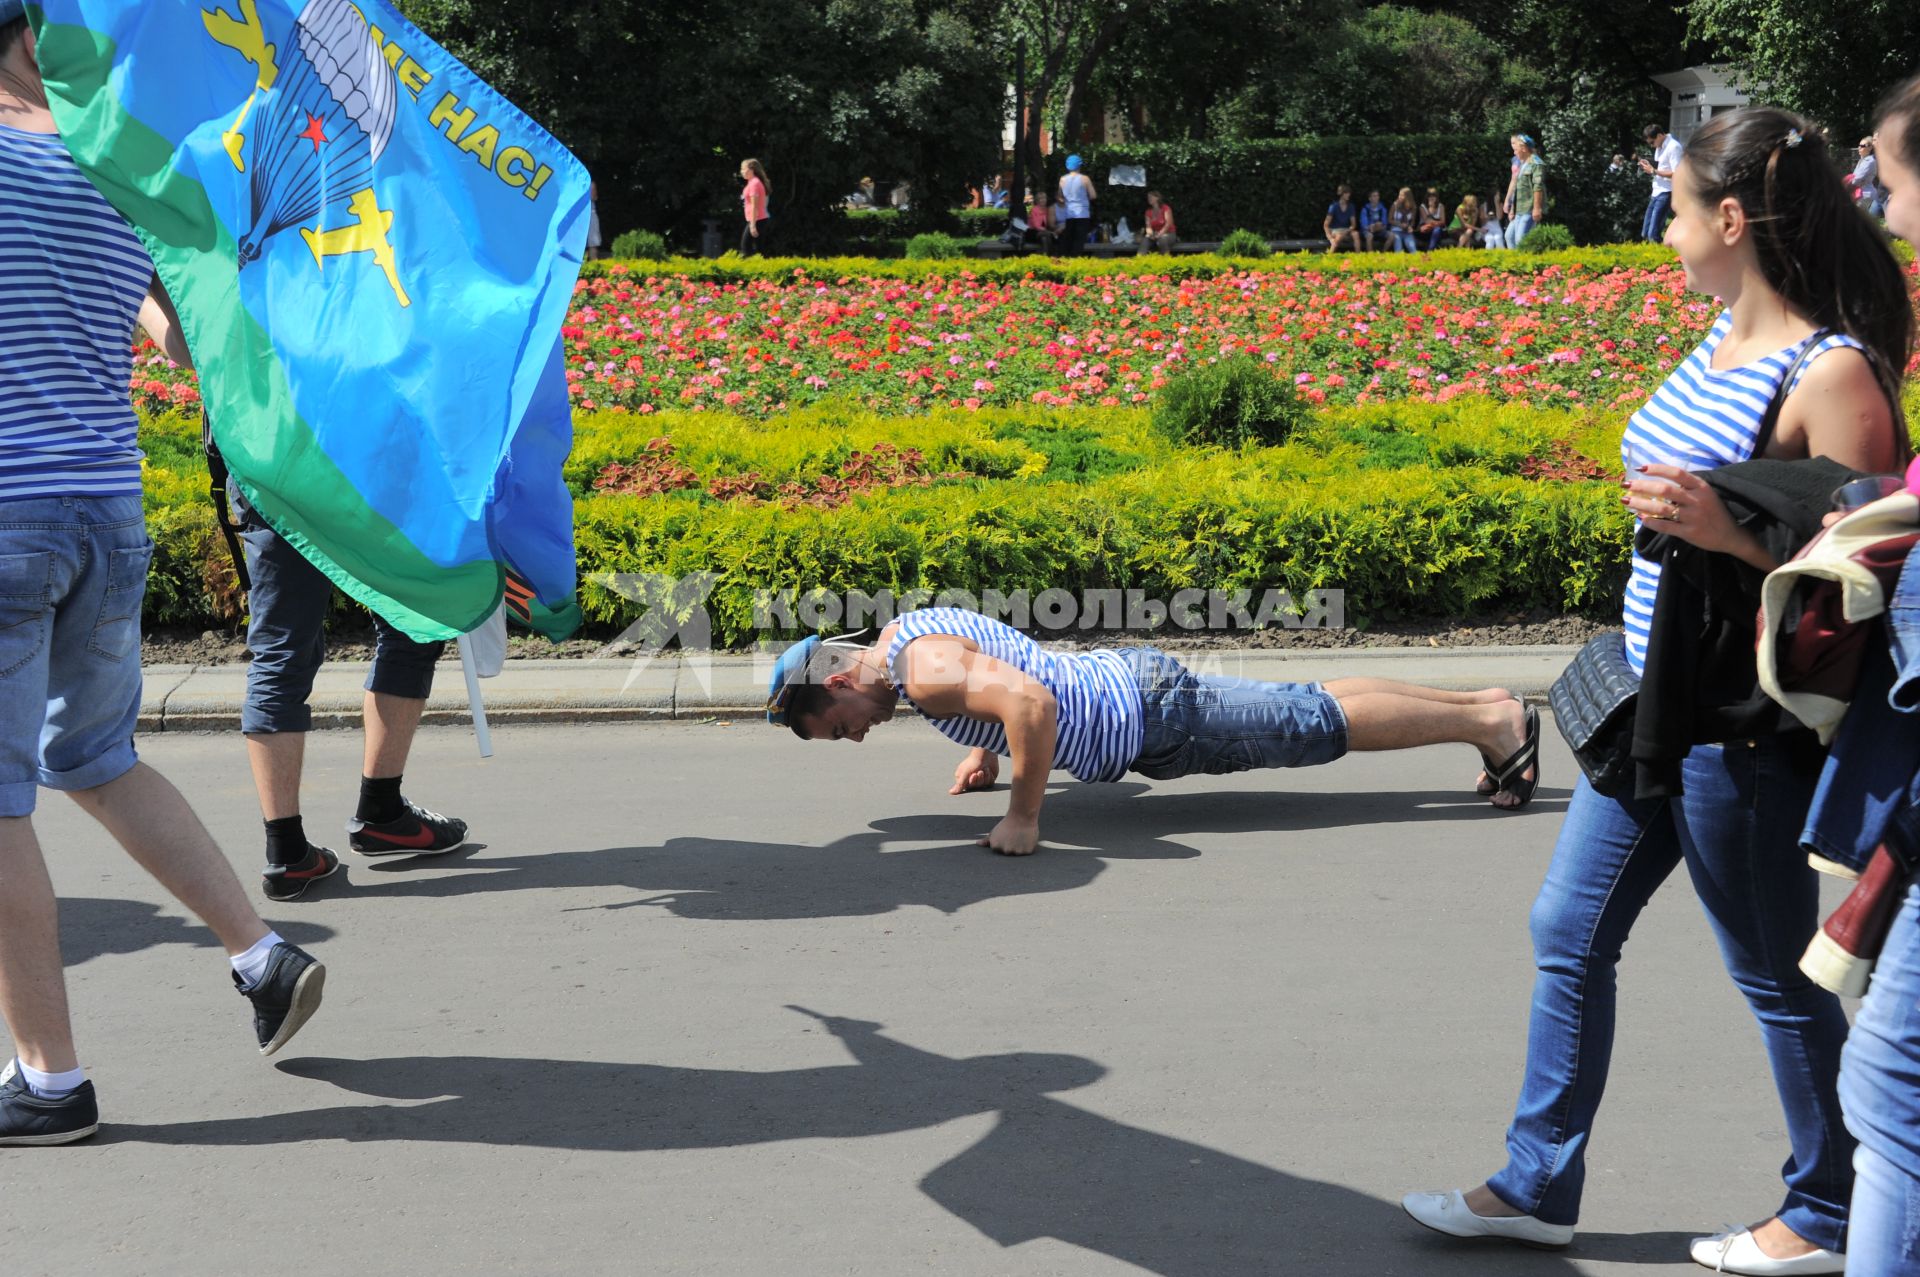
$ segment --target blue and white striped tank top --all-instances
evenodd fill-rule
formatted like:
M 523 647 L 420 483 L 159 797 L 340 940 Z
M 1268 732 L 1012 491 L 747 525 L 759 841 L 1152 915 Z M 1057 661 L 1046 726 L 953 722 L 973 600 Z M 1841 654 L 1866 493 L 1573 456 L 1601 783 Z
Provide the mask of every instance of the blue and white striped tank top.
M 142 458 L 129 390 L 133 328 L 154 274 L 151 261 L 132 229 L 83 176 L 58 136 L 24 132 L 0 124 L 0 500 L 34 497 L 140 495 Z
M 898 691 L 905 697 L 897 665 L 901 651 L 916 638 L 932 635 L 967 638 L 982 652 L 1040 682 L 1052 692 L 1059 706 L 1054 764 L 1083 781 L 1118 781 L 1139 756 L 1143 738 L 1144 710 L 1135 674 L 1119 653 L 1105 649 L 1082 653 L 1052 653 L 1006 624 L 974 612 L 956 608 L 926 608 L 905 614 L 886 652 L 887 667 Z M 937 729 L 956 743 L 1006 756 L 1011 755 L 1002 726 L 994 723 L 956 717 L 928 719 Z
M 1670 374 L 1648 402 L 1631 417 L 1622 440 L 1623 465 L 1668 464 L 1695 470 L 1712 469 L 1750 459 L 1767 409 L 1787 369 L 1800 352 L 1803 341 L 1750 364 L 1722 371 L 1711 367 L 1712 355 L 1731 329 L 1731 312 L 1723 312 L 1698 348 Z M 1623 614 L 1626 653 L 1635 672 L 1643 672 L 1661 566 L 1634 554 Z M 1822 338 L 1796 375 L 1793 389 L 1820 355 L 1839 347 L 1862 348 L 1852 337 L 1836 334 Z

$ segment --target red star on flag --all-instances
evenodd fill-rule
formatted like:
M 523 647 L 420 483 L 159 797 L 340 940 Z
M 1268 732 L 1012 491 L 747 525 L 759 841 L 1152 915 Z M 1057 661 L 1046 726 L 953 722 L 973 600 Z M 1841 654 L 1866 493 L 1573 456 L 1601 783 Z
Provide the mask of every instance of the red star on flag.
M 309 114 L 307 130 L 296 136 L 312 142 L 316 153 L 322 144 L 328 140 L 323 131 L 323 122 L 321 118 Z

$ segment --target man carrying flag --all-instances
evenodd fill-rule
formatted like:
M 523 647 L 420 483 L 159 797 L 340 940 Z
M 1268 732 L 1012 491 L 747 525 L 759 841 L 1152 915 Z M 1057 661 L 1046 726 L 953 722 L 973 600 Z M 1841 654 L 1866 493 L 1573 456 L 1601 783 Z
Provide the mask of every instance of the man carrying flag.
M 0 399 L 0 1007 L 15 1053 L 0 1075 L 0 1145 L 54 1145 L 85 1138 L 99 1127 L 95 1092 L 79 1063 L 69 1022 L 54 894 L 31 820 L 39 787 L 64 791 L 104 826 L 138 863 L 209 926 L 228 954 L 235 984 L 253 1005 L 259 1050 L 272 1055 L 320 1005 L 325 968 L 263 924 L 223 855 L 177 788 L 137 758 L 133 737 L 141 699 L 140 613 L 152 548 L 143 520 L 137 422 L 127 393 L 135 318 L 169 351 L 185 356 L 167 299 L 141 241 L 79 171 L 60 138 L 35 64 L 35 39 L 18 0 L 0 0 Z
M 334 597 L 333 583 L 257 514 L 230 480 L 227 497 L 237 518 L 249 583 L 247 640 L 250 657 L 241 723 L 265 827 L 266 861 L 262 889 L 268 900 L 293 901 L 340 867 L 333 849 L 307 841 L 300 803 L 305 737 L 312 724 L 308 698 L 326 652 L 325 621 Z M 445 643 L 413 641 L 375 611 L 376 653 L 365 684 L 363 765 L 357 809 L 347 826 L 351 850 L 364 856 L 443 854 L 466 843 L 467 823 L 422 808 L 401 795 L 402 775 Z
M 585 169 L 551 137 L 380 0 L 28 0 L 52 107 L 79 168 L 141 234 L 198 362 L 212 440 L 229 473 L 252 579 L 249 692 L 242 723 L 268 831 L 267 895 L 292 900 L 339 866 L 331 850 L 309 845 L 298 814 L 307 693 L 324 654 L 323 625 L 334 586 L 375 613 L 380 638 L 367 690 L 365 767 L 350 847 L 368 855 L 440 853 L 462 844 L 466 825 L 419 808 L 400 795 L 401 774 L 443 641 L 476 629 L 502 605 L 551 638 L 576 627 L 571 500 L 560 474 L 572 435 L 559 333 L 577 274 L 590 212 Z

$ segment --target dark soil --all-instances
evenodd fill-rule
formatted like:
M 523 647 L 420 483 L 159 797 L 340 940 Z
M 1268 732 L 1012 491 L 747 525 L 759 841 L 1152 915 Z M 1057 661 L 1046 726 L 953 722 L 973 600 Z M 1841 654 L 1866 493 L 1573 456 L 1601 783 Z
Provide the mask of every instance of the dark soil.
M 1075 647 L 1109 646 L 1126 643 L 1148 643 L 1170 651 L 1233 648 L 1280 649 L 1389 648 L 1554 645 L 1580 645 L 1596 632 L 1618 626 L 1617 618 L 1599 618 L 1538 610 L 1452 618 L 1376 622 L 1365 629 L 1183 631 L 1167 628 L 1156 631 L 1083 631 L 1043 632 L 1036 637 Z M 244 662 L 248 659 L 243 634 L 236 632 L 160 629 L 147 633 L 143 642 L 144 664 L 208 665 Z M 557 645 L 538 637 L 514 635 L 510 640 L 509 659 L 585 659 L 605 652 L 612 633 L 575 638 Z M 329 635 L 328 656 L 333 660 L 363 661 L 372 659 L 374 634 L 370 629 L 336 629 Z M 451 645 L 442 660 L 455 659 Z

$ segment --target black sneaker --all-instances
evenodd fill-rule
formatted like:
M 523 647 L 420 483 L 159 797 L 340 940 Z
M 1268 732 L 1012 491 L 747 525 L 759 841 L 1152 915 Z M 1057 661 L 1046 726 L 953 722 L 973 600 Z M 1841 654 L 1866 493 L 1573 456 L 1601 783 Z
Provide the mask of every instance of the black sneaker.
M 19 1072 L 17 1061 L 10 1061 L 0 1077 L 0 1146 L 56 1145 L 78 1141 L 94 1134 L 99 1126 L 96 1094 L 91 1081 L 86 1081 L 63 1097 L 51 1099 L 32 1094 Z
M 351 850 L 364 856 L 415 855 L 442 854 L 465 844 L 468 826 L 465 822 L 429 811 L 404 798 L 400 817 L 384 822 L 371 822 L 355 819 L 347 822 Z
M 325 967 L 297 946 L 281 941 L 270 951 L 266 968 L 259 982 L 251 989 L 243 988 L 238 972 L 233 977 L 237 989 L 253 1004 L 255 1028 L 261 1055 L 272 1055 L 301 1028 L 320 1006 L 325 976 Z
M 308 855 L 302 863 L 294 866 L 269 865 L 263 875 L 263 894 L 270 900 L 282 903 L 303 897 L 312 884 L 331 875 L 339 869 L 340 863 L 336 854 L 326 847 L 310 845 Z

